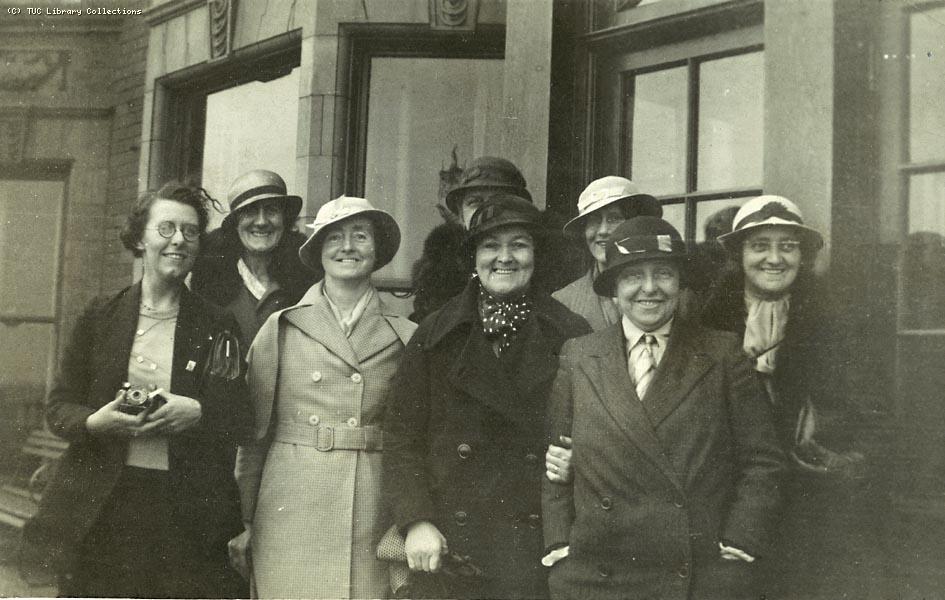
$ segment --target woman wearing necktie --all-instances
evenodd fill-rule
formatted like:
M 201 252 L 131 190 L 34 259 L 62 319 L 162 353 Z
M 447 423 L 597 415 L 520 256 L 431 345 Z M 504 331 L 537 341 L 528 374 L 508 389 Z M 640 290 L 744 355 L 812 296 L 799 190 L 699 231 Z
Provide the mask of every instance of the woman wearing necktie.
M 390 524 L 381 493 L 381 471 L 383 402 L 405 346 L 416 325 L 386 308 L 370 280 L 373 273 L 391 261 L 399 248 L 400 230 L 392 216 L 361 198 L 342 196 L 323 205 L 316 215 L 312 234 L 298 252 L 305 266 L 323 271 L 325 277 L 310 288 L 295 306 L 274 313 L 261 328 L 250 351 L 248 380 L 256 417 L 254 443 L 241 445 L 237 458 L 236 477 L 240 489 L 245 531 L 230 544 L 232 562 L 251 577 L 254 598 L 381 598 L 389 596 L 389 566 L 376 558 L 375 547 Z
M 385 421 L 384 494 L 392 505 L 394 521 L 404 536 L 409 568 L 416 572 L 414 593 L 422 596 L 462 598 L 540 598 L 548 596 L 542 564 L 540 485 L 544 471 L 542 426 L 547 396 L 557 365 L 557 352 L 564 340 L 590 331 L 586 323 L 548 295 L 541 286 L 545 254 L 538 210 L 526 200 L 508 192 L 483 203 L 472 217 L 465 247 L 477 273 L 461 294 L 424 319 L 411 341 L 391 388 Z
M 768 565 L 783 568 L 780 576 L 769 578 L 768 594 L 778 598 L 777 587 L 784 587 L 785 598 L 817 593 L 816 574 L 834 553 L 824 550 L 829 547 L 827 532 L 831 524 L 825 520 L 831 505 L 848 504 L 844 499 L 830 496 L 841 491 L 843 486 L 824 485 L 831 480 L 846 480 L 860 473 L 864 457 L 859 452 L 839 452 L 826 448 L 848 441 L 851 432 L 834 427 L 832 431 L 824 431 L 824 417 L 830 415 L 838 422 L 837 415 L 851 412 L 846 405 L 847 385 L 842 362 L 847 355 L 837 320 L 813 271 L 814 261 L 824 242 L 820 233 L 804 223 L 800 209 L 791 201 L 780 196 L 766 195 L 749 200 L 736 214 L 732 232 L 719 237 L 730 259 L 703 310 L 703 322 L 710 326 L 736 333 L 767 391 L 778 420 L 779 435 L 798 473 L 792 479 L 792 494 L 778 549 L 786 555 Z

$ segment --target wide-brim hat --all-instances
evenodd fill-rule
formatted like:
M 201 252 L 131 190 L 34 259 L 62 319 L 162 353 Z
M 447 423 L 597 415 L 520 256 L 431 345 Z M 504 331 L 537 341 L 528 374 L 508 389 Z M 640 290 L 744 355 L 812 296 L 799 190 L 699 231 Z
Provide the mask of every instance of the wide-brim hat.
M 669 223 L 661 218 L 650 216 L 641 216 L 626 220 L 614 230 L 606 246 L 606 266 L 593 283 L 593 289 L 598 296 L 613 297 L 616 280 L 623 268 L 630 264 L 659 259 L 672 259 L 679 263 L 682 271 L 689 255 L 686 245 L 678 231 Z
M 733 221 L 733 231 L 718 237 L 718 241 L 730 252 L 736 252 L 740 251 L 742 241 L 754 230 L 760 227 L 777 225 L 787 227 L 795 231 L 803 244 L 814 250 L 819 250 L 824 244 L 823 236 L 816 230 L 804 224 L 802 213 L 796 204 L 784 197 L 773 195 L 763 195 L 754 198 L 745 203 L 737 212 Z
M 233 181 L 227 193 L 230 212 L 224 219 L 222 226 L 227 227 L 235 226 L 238 211 L 261 201 L 272 199 L 277 199 L 284 203 L 287 227 L 296 219 L 302 207 L 302 197 L 287 194 L 287 187 L 282 177 L 272 171 L 257 169 L 243 174 Z
M 583 236 L 583 223 L 586 217 L 592 213 L 614 203 L 624 203 L 630 207 L 628 219 L 638 216 L 662 217 L 663 212 L 661 203 L 653 196 L 642 192 L 636 184 L 630 180 L 619 176 L 607 176 L 593 181 L 580 194 L 577 205 L 578 215 L 566 223 L 563 228 L 565 234 L 579 238 Z
M 472 216 L 464 245 L 467 253 L 471 253 L 478 242 L 483 236 L 500 228 L 511 226 L 521 226 L 533 234 L 542 232 L 541 212 L 529 201 L 512 193 L 504 193 L 489 199 L 481 204 Z
M 520 170 L 512 163 L 506 159 L 489 156 L 482 156 L 473 160 L 469 166 L 464 169 L 457 185 L 451 188 L 446 197 L 445 201 L 448 208 L 455 214 L 460 214 L 460 198 L 465 190 L 484 187 L 501 189 L 512 193 L 530 202 L 532 198 L 526 188 L 526 182 Z
M 325 203 L 318 211 L 314 222 L 306 226 L 313 230 L 308 239 L 299 249 L 299 257 L 303 264 L 318 271 L 322 271 L 321 256 L 322 244 L 330 226 L 352 218 L 359 217 L 370 219 L 374 226 L 376 261 L 372 270 L 376 271 L 389 263 L 398 251 L 401 239 L 400 228 L 392 216 L 385 211 L 374 207 L 369 201 L 363 198 L 343 196 Z

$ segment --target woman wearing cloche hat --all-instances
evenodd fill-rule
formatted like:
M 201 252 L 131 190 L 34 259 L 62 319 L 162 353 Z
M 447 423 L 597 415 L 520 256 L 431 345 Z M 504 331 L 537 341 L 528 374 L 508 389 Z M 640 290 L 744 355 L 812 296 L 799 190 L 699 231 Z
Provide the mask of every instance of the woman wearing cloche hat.
M 315 280 L 315 274 L 300 263 L 298 250 L 306 237 L 293 229 L 302 205 L 301 197 L 287 194 L 286 184 L 277 173 L 261 169 L 247 172 L 233 181 L 228 192 L 230 211 L 220 228 L 207 235 L 201 252 L 194 266 L 191 283 L 194 290 L 211 301 L 228 309 L 236 317 L 241 329 L 244 347 L 248 348 L 259 328 L 274 311 L 294 305 Z
M 813 272 L 813 263 L 824 242 L 820 233 L 805 223 L 798 205 L 782 196 L 764 195 L 749 200 L 739 210 L 733 222 L 733 231 L 718 238 L 729 254 L 729 261 L 710 293 L 703 310 L 703 322 L 714 328 L 735 332 L 742 338 L 742 346 L 764 383 L 777 414 L 783 446 L 789 451 L 798 475 L 792 480 L 790 509 L 782 526 L 778 555 L 767 562 L 769 568 L 782 571 L 766 578 L 769 597 L 779 597 L 776 587 L 783 587 L 787 598 L 814 594 L 817 583 L 812 575 L 819 568 L 803 569 L 800 564 L 816 566 L 829 555 L 845 551 L 839 547 L 829 550 L 830 541 L 825 534 L 831 523 L 817 524 L 831 504 L 810 491 L 817 490 L 822 494 L 831 487 L 819 483 L 812 487 L 804 483 L 807 477 L 830 476 L 844 479 L 859 472 L 864 457 L 857 452 L 837 452 L 824 447 L 815 437 L 820 412 L 847 413 L 849 391 L 844 389 L 844 367 L 847 357 L 839 322 Z
M 298 252 L 303 263 L 325 274 L 295 306 L 272 314 L 260 330 L 250 353 L 248 379 L 256 417 L 255 442 L 240 447 L 236 468 L 246 531 L 231 544 L 231 558 L 251 573 L 256 597 L 299 598 L 381 598 L 389 596 L 388 566 L 375 557 L 375 546 L 389 524 L 380 490 L 382 437 L 380 426 L 384 401 L 393 373 L 416 325 L 386 309 L 370 281 L 372 273 L 392 260 L 400 244 L 400 229 L 390 214 L 371 205 L 367 199 L 342 196 L 319 208 L 311 235 Z

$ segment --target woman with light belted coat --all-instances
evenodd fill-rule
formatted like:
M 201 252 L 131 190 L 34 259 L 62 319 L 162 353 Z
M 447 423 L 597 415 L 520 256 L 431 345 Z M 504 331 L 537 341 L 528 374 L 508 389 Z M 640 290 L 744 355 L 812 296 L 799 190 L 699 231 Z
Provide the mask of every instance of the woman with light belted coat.
M 375 558 L 375 547 L 391 521 L 385 515 L 381 493 L 382 403 L 405 346 L 417 326 L 385 309 L 370 281 L 371 274 L 391 260 L 399 247 L 400 231 L 394 219 L 362 198 L 342 197 L 325 204 L 317 214 L 312 235 L 300 249 L 301 262 L 324 271 L 324 278 L 309 289 L 296 306 L 273 314 L 261 328 L 250 351 L 248 380 L 255 407 L 255 443 L 240 448 L 236 468 L 246 531 L 231 542 L 231 559 L 252 574 L 253 595 L 266 598 L 377 598 L 389 595 L 389 567 Z

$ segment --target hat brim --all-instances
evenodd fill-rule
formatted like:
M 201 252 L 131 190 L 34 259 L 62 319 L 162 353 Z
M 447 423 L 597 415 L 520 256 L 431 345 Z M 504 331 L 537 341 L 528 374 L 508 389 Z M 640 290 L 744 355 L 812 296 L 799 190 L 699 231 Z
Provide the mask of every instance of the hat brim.
M 801 239 L 802 244 L 816 251 L 824 247 L 824 239 L 820 232 L 808 226 L 794 222 L 779 219 L 777 220 L 767 220 L 749 224 L 737 230 L 718 237 L 718 241 L 729 253 L 738 253 L 741 249 L 741 244 L 748 235 L 758 228 L 776 226 L 789 228 L 797 232 Z
M 528 190 L 513 185 L 498 183 L 493 184 L 489 183 L 471 183 L 473 184 L 461 185 L 452 188 L 446 195 L 445 202 L 448 209 L 455 214 L 460 214 L 460 208 L 457 204 L 460 196 L 465 190 L 481 188 L 499 189 L 513 193 L 518 196 L 522 197 L 530 202 L 534 202 Z
M 375 229 L 375 248 L 376 258 L 373 271 L 377 271 L 391 262 L 399 249 L 401 238 L 401 234 L 399 226 L 391 215 L 385 211 L 377 209 L 367 209 L 347 214 L 340 218 L 320 224 L 313 232 L 299 250 L 299 256 L 302 263 L 310 268 L 319 272 L 324 271 L 321 262 L 321 249 L 326 234 L 331 226 L 358 217 L 371 219 Z
M 683 283 L 686 279 L 689 260 L 689 254 L 684 252 L 675 252 L 671 254 L 655 251 L 639 254 L 604 269 L 593 282 L 593 290 L 599 296 L 611 298 L 615 296 L 615 287 L 617 278 L 625 267 L 642 262 L 653 260 L 670 260 L 676 262 L 680 272 L 680 278 Z
M 286 227 L 290 226 L 297 218 L 301 210 L 303 202 L 300 196 L 291 195 L 269 194 L 261 194 L 242 204 L 235 210 L 227 214 L 223 221 L 221 226 L 225 228 L 236 226 L 237 219 L 236 215 L 242 210 L 259 202 L 274 199 L 282 200 L 286 206 Z
M 639 211 L 630 218 L 638 216 L 647 216 L 662 217 L 662 205 L 657 198 L 648 194 L 634 194 L 627 196 L 622 196 L 607 200 L 594 206 L 592 209 L 582 212 L 567 222 L 562 228 L 564 233 L 569 236 L 580 239 L 583 235 L 584 220 L 593 213 L 606 207 L 616 203 L 623 203 L 630 205 L 637 203 L 641 205 Z

